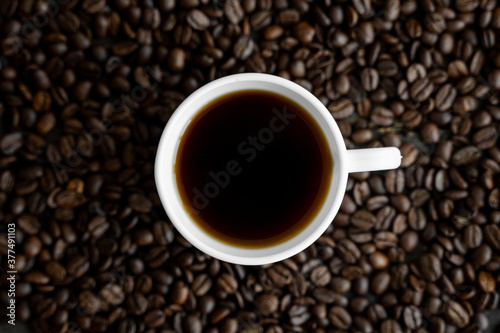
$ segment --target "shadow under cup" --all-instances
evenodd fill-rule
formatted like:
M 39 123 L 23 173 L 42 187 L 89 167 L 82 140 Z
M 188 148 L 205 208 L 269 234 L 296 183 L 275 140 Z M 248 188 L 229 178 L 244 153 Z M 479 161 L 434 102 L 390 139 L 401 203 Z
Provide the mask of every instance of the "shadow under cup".
M 292 82 L 279 77 L 263 74 L 237 74 L 211 82 L 193 93 L 179 106 L 167 125 L 160 141 L 155 168 L 155 174 L 159 195 L 169 217 L 181 234 L 192 244 L 209 255 L 225 261 L 241 264 L 263 264 L 273 262 L 287 258 L 299 252 L 314 242 L 326 229 L 333 219 L 338 210 L 343 199 L 347 180 L 346 161 L 346 150 L 342 136 L 335 122 L 323 104 L 310 93 L 298 85 Z M 191 123 L 204 108 L 212 101 L 235 92 L 253 90 L 265 91 L 280 95 L 300 105 L 315 121 L 322 132 L 329 148 L 333 164 L 333 171 L 330 181 L 330 185 L 323 203 L 317 213 L 301 231 L 289 238 L 271 246 L 259 247 L 240 246 L 222 241 L 214 237 L 196 222 L 192 212 L 188 212 L 179 189 L 175 172 L 175 164 L 181 139 Z

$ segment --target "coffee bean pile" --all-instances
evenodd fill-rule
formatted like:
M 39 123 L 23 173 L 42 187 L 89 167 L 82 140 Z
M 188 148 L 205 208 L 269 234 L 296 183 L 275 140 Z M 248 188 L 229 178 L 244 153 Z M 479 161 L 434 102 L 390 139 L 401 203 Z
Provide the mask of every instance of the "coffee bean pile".
M 2 270 L 7 268 L 7 224 L 16 223 L 16 319 L 29 322 L 33 332 L 315 332 L 432 332 L 481 332 L 490 325 L 483 311 L 500 307 L 500 152 L 498 136 L 500 120 L 500 7 L 496 0 L 316 1 L 298 0 L 0 0 L 0 259 Z M 218 261 L 194 249 L 173 228 L 160 203 L 153 178 L 155 154 L 160 135 L 172 112 L 189 94 L 207 82 L 240 71 L 271 73 L 290 79 L 317 95 L 339 124 L 348 148 L 398 146 L 403 154 L 402 167 L 393 171 L 351 174 L 339 214 L 324 235 L 311 247 L 287 260 L 267 266 L 243 267 Z M 1 321 L 6 319 L 6 274 L 1 274 Z

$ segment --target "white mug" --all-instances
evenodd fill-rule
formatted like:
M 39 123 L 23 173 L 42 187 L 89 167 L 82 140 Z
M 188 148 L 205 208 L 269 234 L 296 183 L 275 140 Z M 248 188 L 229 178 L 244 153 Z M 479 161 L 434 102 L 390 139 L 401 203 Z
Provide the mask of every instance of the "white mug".
M 324 105 L 311 93 L 296 83 L 274 75 L 250 73 L 226 76 L 211 82 L 195 91 L 179 105 L 166 126 L 159 142 L 155 164 L 155 180 L 160 199 L 170 219 L 179 232 L 193 245 L 202 251 L 216 258 L 232 263 L 247 265 L 261 265 L 283 260 L 296 254 L 309 246 L 322 235 L 334 218 L 343 200 L 349 172 L 358 172 L 394 169 L 401 165 L 401 155 L 399 149 L 395 147 L 357 149 L 347 150 L 341 133 L 334 119 Z M 252 89 L 273 92 L 295 101 L 311 114 L 316 121 L 326 137 L 334 163 L 330 189 L 322 206 L 309 225 L 292 238 L 273 246 L 260 248 L 248 248 L 229 245 L 214 238 L 202 230 L 192 219 L 185 209 L 177 187 L 174 169 L 178 147 L 182 136 L 191 121 L 203 107 L 218 97 L 237 91 Z

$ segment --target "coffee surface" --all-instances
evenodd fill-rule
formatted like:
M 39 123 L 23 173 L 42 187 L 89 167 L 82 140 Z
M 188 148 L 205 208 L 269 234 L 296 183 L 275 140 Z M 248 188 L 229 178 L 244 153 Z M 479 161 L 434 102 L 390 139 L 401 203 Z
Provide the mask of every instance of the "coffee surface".
M 333 169 L 333 162 L 326 139 L 318 124 L 300 105 L 278 94 L 256 90 L 247 90 L 228 94 L 218 98 L 201 109 L 192 121 L 181 139 L 175 165 L 176 179 L 185 208 L 198 225 L 213 237 L 229 244 L 249 248 L 272 246 L 293 237 L 307 226 L 320 210 L 330 186 Z

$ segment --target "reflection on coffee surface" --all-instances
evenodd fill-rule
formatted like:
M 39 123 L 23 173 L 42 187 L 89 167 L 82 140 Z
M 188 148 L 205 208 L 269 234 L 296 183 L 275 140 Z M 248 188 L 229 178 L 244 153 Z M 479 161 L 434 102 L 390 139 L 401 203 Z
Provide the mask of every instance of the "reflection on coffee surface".
M 184 206 L 198 226 L 214 238 L 232 245 L 249 248 L 267 247 L 281 243 L 296 235 L 312 221 L 323 205 L 330 186 L 333 169 L 333 161 L 327 141 L 319 126 L 306 110 L 291 100 L 278 94 L 257 90 L 244 90 L 221 96 L 202 108 L 191 122 L 182 137 L 177 154 L 175 168 L 177 184 Z

